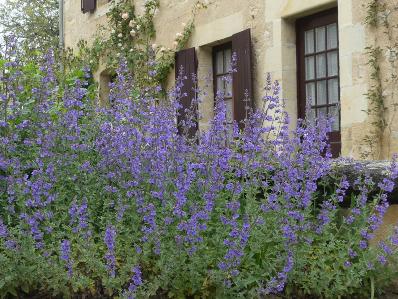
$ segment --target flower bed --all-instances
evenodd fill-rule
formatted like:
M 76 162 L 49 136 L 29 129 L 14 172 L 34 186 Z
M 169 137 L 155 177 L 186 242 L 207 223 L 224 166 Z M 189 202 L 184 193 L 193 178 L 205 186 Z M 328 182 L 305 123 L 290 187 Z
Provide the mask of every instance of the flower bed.
M 366 172 L 350 182 L 343 175 L 335 177 L 326 139 L 331 127 L 330 119 L 319 119 L 316 124 L 301 121 L 293 132 L 289 131 L 288 115 L 284 112 L 278 83 L 267 79 L 262 109 L 248 111 L 241 131 L 236 122 L 231 130 L 228 124 L 222 92 L 217 94 L 214 118 L 209 129 L 190 137 L 180 134 L 175 121 L 183 79 L 179 80 L 166 101 L 155 99 L 156 89 L 137 90 L 122 59 L 116 80 L 111 89 L 111 108 L 97 108 L 94 89 L 88 68 L 56 77 L 58 68 L 50 52 L 39 66 L 27 66 L 12 57 L 12 51 L 5 55 L 0 66 L 0 96 L 4 109 L 0 124 L 0 172 L 1 176 L 0 213 L 0 296 L 38 297 L 147 298 L 155 295 L 173 298 L 255 298 L 275 294 L 296 298 L 307 296 L 330 298 L 370 297 L 380 292 L 396 275 L 398 231 L 392 231 L 391 237 L 373 247 L 368 245 L 388 206 L 387 193 L 392 191 L 397 174 L 395 161 L 389 165 L 386 177 L 376 184 Z M 347 199 L 349 187 L 357 192 L 349 194 L 350 209 L 348 213 L 338 207 Z M 196 120 L 185 123 L 187 131 Z

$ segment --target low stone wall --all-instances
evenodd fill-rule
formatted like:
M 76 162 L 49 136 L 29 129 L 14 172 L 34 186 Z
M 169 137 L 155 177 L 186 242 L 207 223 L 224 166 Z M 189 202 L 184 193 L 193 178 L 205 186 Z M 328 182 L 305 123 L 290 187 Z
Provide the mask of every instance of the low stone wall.
M 339 176 L 346 175 L 347 179 L 351 184 L 360 176 L 369 175 L 375 183 L 376 185 L 389 175 L 389 171 L 388 170 L 391 164 L 391 161 L 368 161 L 346 160 L 343 159 L 338 161 L 333 164 L 334 173 Z M 388 194 L 388 200 L 390 204 L 398 204 L 398 178 L 395 183 L 395 187 L 392 193 Z
M 353 183 L 359 176 L 368 175 L 372 178 L 376 185 L 384 179 L 389 174 L 388 171 L 391 161 L 365 161 L 341 160 L 333 164 L 334 172 L 339 177 L 345 175 L 350 183 Z M 375 244 L 389 236 L 394 227 L 398 225 L 398 178 L 395 182 L 395 188 L 388 196 L 388 201 L 390 206 L 384 216 L 383 223 L 375 233 L 375 237 L 371 243 Z M 350 203 L 345 201 L 342 206 L 345 208 L 350 208 Z M 348 197 L 351 192 L 357 193 L 352 188 L 348 190 Z M 398 294 L 398 287 L 397 292 Z

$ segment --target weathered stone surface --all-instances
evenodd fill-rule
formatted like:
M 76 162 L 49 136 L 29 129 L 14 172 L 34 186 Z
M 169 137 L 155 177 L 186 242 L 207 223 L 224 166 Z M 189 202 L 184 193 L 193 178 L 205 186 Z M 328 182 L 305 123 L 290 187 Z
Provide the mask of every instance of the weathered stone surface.
M 270 72 L 273 78 L 280 82 L 282 89 L 282 97 L 286 99 L 286 109 L 292 118 L 291 126 L 295 127 L 297 114 L 296 37 L 295 22 L 298 18 L 310 15 L 337 5 L 339 13 L 339 39 L 342 152 L 343 156 L 358 159 L 362 159 L 364 153 L 369 153 L 367 159 L 390 159 L 393 153 L 398 151 L 398 128 L 396 103 L 398 94 L 397 86 L 391 80 L 391 75 L 398 70 L 392 68 L 391 59 L 397 64 L 397 57 L 385 50 L 381 62 L 381 73 L 385 98 L 387 128 L 379 139 L 377 135 L 371 144 L 364 141 L 366 136 L 372 133 L 373 121 L 364 111 L 370 106 L 366 94 L 374 83 L 370 77 L 367 52 L 366 47 L 370 45 L 381 46 L 384 50 L 389 43 L 384 27 L 375 30 L 364 24 L 368 1 L 360 0 L 226 0 L 209 0 L 208 9 L 200 12 L 197 16 L 195 23 L 196 29 L 187 47 L 195 47 L 200 55 L 198 72 L 200 87 L 204 88 L 208 95 L 203 101 L 201 126 L 205 129 L 212 117 L 213 90 L 207 79 L 212 70 L 211 47 L 215 44 L 227 41 L 233 34 L 248 28 L 252 28 L 252 35 L 254 55 L 254 95 L 258 105 L 261 101 L 266 72 Z M 110 6 L 107 0 L 98 0 L 98 9 L 92 14 L 81 14 L 80 9 L 80 0 L 64 0 L 65 8 L 65 43 L 67 47 L 75 48 L 79 40 L 84 39 L 91 42 L 98 25 L 107 25 L 106 14 Z M 181 23 L 189 21 L 191 9 L 197 0 L 160 0 L 160 12 L 156 15 L 155 24 L 157 34 L 155 44 L 172 47 L 175 34 L 183 29 Z M 398 14 L 395 9 L 398 5 L 397 1 L 380 0 L 381 5 L 385 3 L 390 12 L 388 18 L 391 24 L 398 24 Z M 134 0 L 134 4 L 138 13 L 142 11 L 144 0 Z M 104 65 L 94 74 L 98 80 L 104 69 Z M 169 85 L 174 83 L 174 72 L 170 72 Z M 397 40 L 398 36 L 393 36 L 393 40 Z
M 388 161 L 365 161 L 343 160 L 337 160 L 333 165 L 334 172 L 339 175 L 345 175 L 350 183 L 352 183 L 359 177 L 365 175 L 369 175 L 375 183 L 376 185 L 389 175 L 389 168 L 392 162 Z M 396 185 L 392 193 L 388 195 L 388 199 L 391 204 L 398 204 L 398 179 L 395 181 Z
M 346 175 L 348 179 L 352 181 L 356 179 L 358 176 L 367 174 L 371 176 L 376 182 L 380 181 L 389 174 L 388 170 L 391 164 L 391 161 L 367 161 L 345 160 L 337 160 L 333 165 L 333 169 L 338 173 Z

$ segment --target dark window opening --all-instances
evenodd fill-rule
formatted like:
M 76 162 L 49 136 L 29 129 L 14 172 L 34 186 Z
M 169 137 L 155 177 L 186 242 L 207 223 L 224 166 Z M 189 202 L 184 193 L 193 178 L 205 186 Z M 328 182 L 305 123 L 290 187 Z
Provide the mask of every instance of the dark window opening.
M 248 109 L 253 107 L 252 69 L 251 50 L 251 37 L 250 28 L 235 34 L 231 38 L 231 42 L 213 48 L 213 75 L 214 81 L 213 88 L 216 95 L 218 90 L 224 92 L 224 96 L 226 103 L 228 114 L 229 123 L 236 119 L 241 129 L 245 126 L 243 121 L 246 117 Z M 179 71 L 182 67 L 185 74 L 193 74 L 197 75 L 197 68 L 198 64 L 195 48 L 182 50 L 176 53 L 175 62 L 176 78 L 179 78 Z M 195 89 L 196 83 L 192 80 L 191 76 L 187 76 L 187 80 L 185 80 L 181 93 L 187 95 L 180 99 L 182 107 L 179 114 L 177 121 L 179 125 L 179 130 L 183 129 L 182 122 L 186 117 L 184 110 L 192 105 L 192 99 L 196 99 Z M 231 73 L 233 53 L 236 53 L 236 69 Z M 198 122 L 196 125 L 194 132 L 198 129 Z

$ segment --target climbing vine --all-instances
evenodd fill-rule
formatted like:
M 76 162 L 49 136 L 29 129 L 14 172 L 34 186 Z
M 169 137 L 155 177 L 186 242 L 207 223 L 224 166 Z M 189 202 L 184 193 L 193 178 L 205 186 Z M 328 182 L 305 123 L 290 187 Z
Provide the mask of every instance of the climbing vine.
M 397 72 L 398 70 L 398 25 L 393 22 L 398 11 L 398 4 L 387 3 L 382 0 L 371 0 L 367 7 L 367 14 L 364 22 L 375 32 L 375 38 L 374 43 L 366 48 L 369 59 L 368 64 L 370 68 L 370 77 L 372 84 L 366 95 L 368 99 L 368 106 L 367 113 L 369 117 L 372 128 L 369 134 L 365 136 L 364 141 L 368 146 L 369 150 L 363 153 L 363 157 L 371 157 L 374 159 L 379 159 L 383 157 L 381 149 L 384 144 L 387 150 L 387 155 L 390 155 L 391 149 L 391 139 L 392 131 L 398 105 L 398 101 L 396 97 L 398 80 Z
M 151 87 L 160 86 L 164 87 L 167 77 L 174 65 L 174 59 L 175 53 L 185 47 L 194 29 L 194 19 L 199 10 L 207 7 L 207 1 L 197 1 L 192 8 L 189 22 L 181 24 L 183 30 L 177 33 L 172 48 L 154 44 L 156 34 L 156 30 L 154 24 L 154 19 L 159 10 L 160 4 L 160 0 L 151 0 L 145 1 L 143 12 L 142 14 L 137 14 L 135 5 L 130 0 L 125 0 L 117 1 L 113 0 L 111 4 L 111 10 L 107 13 L 108 21 L 108 26 L 100 28 L 97 33 L 93 44 L 88 50 L 90 53 L 90 61 L 94 69 L 98 68 L 100 59 L 104 59 L 106 68 L 110 73 L 114 72 L 119 62 L 120 57 L 124 57 L 133 76 L 137 87 Z
M 376 147 L 381 144 L 383 132 L 386 128 L 385 111 L 386 110 L 382 84 L 380 62 L 382 54 L 382 51 L 380 47 L 370 46 L 366 48 L 369 58 L 368 65 L 370 68 L 370 77 L 373 83 L 366 94 L 368 101 L 368 107 L 366 111 L 370 119 L 370 123 L 372 127 L 371 131 L 365 136 L 364 141 L 368 146 L 368 150 L 361 153 L 363 158 L 371 156 L 374 159 L 379 158 L 375 156 L 379 154 L 380 150 Z

